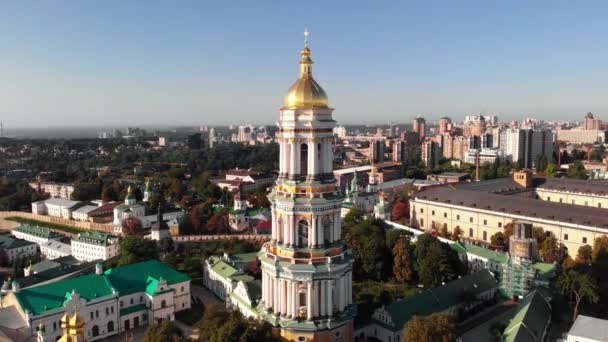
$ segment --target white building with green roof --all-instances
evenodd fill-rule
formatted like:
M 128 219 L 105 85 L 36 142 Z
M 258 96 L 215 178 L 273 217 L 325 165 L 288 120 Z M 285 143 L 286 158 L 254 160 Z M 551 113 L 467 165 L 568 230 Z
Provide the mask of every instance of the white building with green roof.
M 359 340 L 374 339 L 385 342 L 398 342 L 403 341 L 405 324 L 416 315 L 428 315 L 441 312 L 453 314 L 472 309 L 483 303 L 494 300 L 498 290 L 497 283 L 492 274 L 486 270 L 482 270 L 473 274 L 459 278 L 439 287 L 426 290 L 418 294 L 376 309 L 372 316 L 371 323 L 363 328 L 356 331 L 355 335 Z
M 118 237 L 107 233 L 94 231 L 81 232 L 71 240 L 71 246 L 72 254 L 76 259 L 85 261 L 102 260 L 106 260 L 115 256 L 119 253 Z
M 191 308 L 190 285 L 190 277 L 156 260 L 143 262 L 114 268 L 104 272 L 98 263 L 96 273 L 12 292 L 3 297 L 1 311 L 8 310 L 16 313 L 15 321 L 20 320 L 21 327 L 15 330 L 24 335 L 24 339 L 36 336 L 36 329 L 41 323 L 45 328 L 46 334 L 43 341 L 54 341 L 62 335 L 60 320 L 67 310 L 71 315 L 77 309 L 87 323 L 85 328 L 87 341 L 92 341 L 112 336 L 139 326 L 143 326 L 162 320 L 174 320 L 176 312 Z
M 64 236 L 53 231 L 48 228 L 40 226 L 27 224 L 23 224 L 11 231 L 11 234 L 20 239 L 26 240 L 40 245 L 46 243 L 50 241 L 59 241 Z

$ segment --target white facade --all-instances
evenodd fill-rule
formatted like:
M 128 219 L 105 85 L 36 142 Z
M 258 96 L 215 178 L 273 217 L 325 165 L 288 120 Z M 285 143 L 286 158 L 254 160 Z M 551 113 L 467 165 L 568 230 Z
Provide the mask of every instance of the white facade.
M 87 233 L 80 233 L 77 238 L 71 240 L 72 255 L 77 259 L 83 261 L 106 260 L 115 256 L 118 255 L 119 251 L 118 238 L 110 236 L 103 242 L 97 239 L 88 239 Z M 99 233 L 93 233 L 94 235 L 107 236 L 107 234 Z
M 40 251 L 42 255 L 46 256 L 46 258 L 50 260 L 70 255 L 72 254 L 72 248 L 70 244 L 65 243 L 58 241 L 51 240 L 45 243 L 39 244 Z
M 89 213 L 97 208 L 97 206 L 92 205 L 88 205 L 77 209 L 72 212 L 72 217 L 74 220 L 83 221 L 88 221 L 89 219 Z
M 58 198 L 52 198 L 45 200 L 32 203 L 32 213 L 40 215 L 46 215 L 54 217 L 58 217 L 68 219 L 72 219 L 72 213 L 75 207 L 79 205 L 81 202 Z

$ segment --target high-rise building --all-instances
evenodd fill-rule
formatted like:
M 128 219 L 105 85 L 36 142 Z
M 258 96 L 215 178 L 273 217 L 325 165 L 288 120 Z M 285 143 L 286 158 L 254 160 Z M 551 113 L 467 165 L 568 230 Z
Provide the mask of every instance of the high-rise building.
M 483 115 L 479 115 L 475 120 L 473 123 L 473 126 L 471 134 L 474 136 L 481 136 L 486 133 L 485 132 L 486 128 L 486 124 L 485 119 Z
M 215 144 L 217 138 L 215 128 L 211 128 L 209 131 L 209 140 L 208 142 L 209 148 L 213 148 Z
M 452 128 L 452 122 L 450 118 L 446 117 L 443 117 L 439 119 L 439 134 L 446 134 L 450 132 Z
M 421 117 L 418 117 L 414 119 L 413 124 L 413 132 L 418 134 L 419 143 L 420 142 L 424 141 L 426 134 L 426 123 L 425 119 Z
M 370 151 L 369 160 L 373 162 L 378 163 L 384 162 L 385 143 L 384 140 L 373 140 L 371 141 L 370 142 Z
M 392 143 L 392 161 L 395 162 L 406 162 L 409 156 L 408 153 L 408 146 L 406 142 L 405 141 L 397 140 L 393 140 Z
M 280 146 L 280 173 L 270 197 L 272 204 L 272 239 L 264 245 L 258 255 L 262 265 L 262 317 L 271 324 L 284 339 L 291 341 L 353 341 L 352 275 L 353 259 L 349 248 L 341 238 L 341 214 L 342 200 L 333 174 L 332 159 L 333 129 L 335 125 L 326 93 L 313 78 L 311 54 L 307 39 L 300 58 L 300 76 L 289 90 L 280 112 L 279 131 L 277 136 Z
M 421 157 L 424 166 L 430 168 L 434 168 L 437 164 L 439 159 L 439 155 L 440 151 L 439 146 L 436 142 L 431 140 L 427 140 L 422 143 L 421 152 L 422 156 Z
M 593 114 L 589 112 L 585 115 L 584 120 L 584 127 L 582 127 L 586 130 L 596 130 L 600 129 L 601 124 L 601 120 L 599 119 L 595 119 Z
M 504 138 L 500 135 L 501 142 L 499 144 L 499 153 L 512 162 L 517 164 L 521 167 L 526 168 L 530 168 L 534 167 L 539 156 L 544 156 L 548 162 L 553 162 L 553 151 L 554 135 L 551 130 L 515 129 L 507 129 L 504 134 Z

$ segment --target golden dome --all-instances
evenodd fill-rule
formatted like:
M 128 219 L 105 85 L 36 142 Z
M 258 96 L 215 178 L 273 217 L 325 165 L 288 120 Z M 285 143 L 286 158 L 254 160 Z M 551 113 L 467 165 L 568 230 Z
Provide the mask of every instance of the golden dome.
M 328 98 L 325 92 L 321 87 L 314 79 L 312 75 L 312 66 L 313 62 L 311 58 L 310 59 L 311 52 L 308 46 L 308 31 L 305 31 L 305 47 L 301 50 L 300 71 L 300 76 L 290 88 L 284 100 L 285 109 L 303 109 L 328 108 Z
M 82 318 L 78 311 L 76 310 L 74 314 L 70 319 L 69 321 L 70 329 L 72 330 L 76 330 L 80 328 L 85 325 L 85 321 Z

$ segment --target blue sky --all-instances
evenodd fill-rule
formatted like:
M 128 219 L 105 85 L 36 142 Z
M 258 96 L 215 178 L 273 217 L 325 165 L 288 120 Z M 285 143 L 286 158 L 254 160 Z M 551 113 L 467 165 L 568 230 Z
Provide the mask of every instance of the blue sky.
M 328 93 L 337 120 L 343 123 L 409 122 L 416 114 L 433 119 L 447 114 L 455 119 L 480 112 L 495 113 L 506 119 L 519 119 L 531 115 L 544 119 L 579 119 L 589 110 L 608 120 L 608 2 L 602 1 L 430 1 L 408 2 L 368 1 L 177 1 L 17 1 L 0 3 L 0 121 L 11 127 L 184 124 L 275 123 L 285 92 L 298 75 L 298 53 L 302 46 L 304 26 L 309 28 L 316 78 Z

